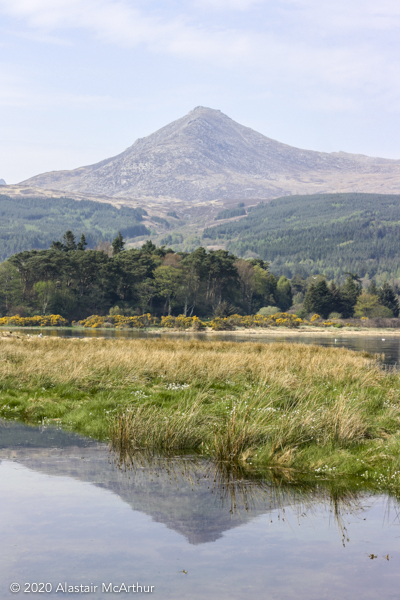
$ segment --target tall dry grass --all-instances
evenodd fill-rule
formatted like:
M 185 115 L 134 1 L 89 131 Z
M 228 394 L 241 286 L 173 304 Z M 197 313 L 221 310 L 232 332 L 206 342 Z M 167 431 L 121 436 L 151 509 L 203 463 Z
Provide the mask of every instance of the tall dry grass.
M 274 384 L 292 390 L 316 381 L 340 381 L 357 382 L 361 385 L 379 385 L 385 375 L 378 367 L 371 366 L 371 357 L 340 348 L 325 348 L 309 345 L 284 343 L 274 344 L 240 343 L 231 342 L 171 340 L 125 340 L 28 338 L 22 339 L 0 339 L 0 378 L 19 377 L 23 382 L 39 381 L 44 378 L 59 384 L 87 385 L 93 383 L 103 384 L 111 381 L 119 385 L 126 385 L 138 380 L 145 381 L 162 376 L 167 381 L 196 381 L 203 382 L 232 380 L 237 381 L 249 380 Z
M 270 465 L 298 466 L 300 459 L 314 465 L 325 464 L 327 454 L 357 452 L 357 447 L 369 443 L 385 444 L 391 439 L 391 460 L 395 461 L 400 432 L 400 383 L 398 375 L 381 369 L 371 356 L 344 349 L 285 343 L 271 344 L 159 339 L 117 340 L 36 338 L 0 339 L 0 384 L 50 389 L 60 385 L 69 394 L 75 390 L 77 399 L 68 406 L 64 390 L 54 401 L 49 391 L 44 399 L 39 388 L 38 396 L 21 401 L 21 414 L 29 420 L 31 414 L 44 418 L 52 414 L 64 423 L 83 432 L 90 431 L 90 424 L 95 417 L 100 426 L 110 415 L 110 434 L 115 446 L 121 448 L 156 448 L 165 451 L 196 448 L 220 461 L 262 460 Z M 136 397 L 129 394 L 139 386 L 145 387 L 147 394 Z M 169 383 L 176 392 L 167 392 Z M 183 388 L 181 383 L 190 384 L 190 389 Z

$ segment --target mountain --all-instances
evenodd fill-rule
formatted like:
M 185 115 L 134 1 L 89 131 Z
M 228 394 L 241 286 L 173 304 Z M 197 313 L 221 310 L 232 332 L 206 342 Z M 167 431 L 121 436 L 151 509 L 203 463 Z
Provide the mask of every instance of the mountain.
M 4 179 L 0 179 L 0 185 L 3 186 L 4 185 L 5 187 L 6 183 Z
M 20 184 L 41 188 L 132 199 L 153 200 L 168 202 L 177 200 L 194 203 L 234 199 L 267 199 L 284 195 L 335 192 L 357 192 L 400 193 L 400 161 L 348 154 L 343 152 L 325 153 L 299 149 L 280 143 L 234 121 L 220 111 L 198 106 L 186 115 L 144 138 L 138 140 L 121 154 L 95 164 L 68 171 L 54 171 L 33 177 Z

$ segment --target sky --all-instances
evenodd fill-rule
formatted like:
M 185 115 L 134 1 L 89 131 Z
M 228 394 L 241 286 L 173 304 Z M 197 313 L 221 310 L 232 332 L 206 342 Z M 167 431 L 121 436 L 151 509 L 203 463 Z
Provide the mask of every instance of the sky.
M 342 151 L 400 159 L 399 135 L 400 97 L 400 0 L 198 0 L 8 0 L 0 0 L 0 177 L 13 184 L 42 172 L 74 168 L 101 160 L 122 152 L 138 138 L 148 135 L 200 105 L 218 109 L 237 121 L 279 141 L 298 147 L 322 151 Z

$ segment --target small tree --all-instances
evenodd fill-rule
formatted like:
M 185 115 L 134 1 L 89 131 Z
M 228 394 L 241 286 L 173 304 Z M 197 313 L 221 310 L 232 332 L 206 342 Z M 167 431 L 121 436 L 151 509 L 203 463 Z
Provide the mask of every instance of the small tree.
M 393 316 L 393 312 L 387 307 L 380 304 L 379 301 L 379 297 L 376 295 L 372 295 L 368 293 L 362 293 L 358 298 L 355 308 L 354 313 L 355 317 L 365 317 L 369 318 L 384 317 L 389 318 Z
M 387 283 L 384 283 L 378 292 L 379 303 L 384 306 L 391 310 L 394 317 L 399 317 L 399 303 L 398 298 L 391 286 Z
M 77 250 L 84 251 L 87 245 L 86 239 L 84 234 L 82 232 L 81 236 L 80 241 L 77 245 Z
M 357 302 L 358 297 L 361 293 L 362 288 L 360 280 L 358 276 L 351 273 L 349 273 L 344 285 L 340 288 L 341 310 L 344 318 L 353 316 L 354 308 Z
M 292 291 L 290 282 L 285 276 L 281 276 L 278 281 L 276 290 L 275 294 L 276 300 L 277 305 L 284 311 L 288 309 L 292 306 Z
M 258 315 L 265 316 L 271 316 L 276 314 L 280 312 L 280 310 L 278 307 L 274 306 L 269 306 L 267 307 L 262 307 L 257 313 Z
M 122 236 L 121 232 L 118 232 L 118 234 L 111 244 L 113 249 L 113 255 L 115 255 L 119 253 L 124 250 L 125 243 Z
M 159 296 L 165 300 L 164 311 L 169 315 L 171 314 L 172 302 L 175 298 L 178 292 L 181 281 L 181 272 L 176 268 L 169 266 L 163 266 L 163 265 L 156 268 L 154 272 L 154 279 L 157 292 Z
M 374 279 L 372 279 L 367 289 L 368 294 L 373 295 L 378 295 L 378 289 L 376 285 L 376 283 Z
M 34 284 L 34 290 L 39 302 L 40 307 L 43 315 L 46 315 L 47 310 L 50 303 L 54 297 L 56 290 L 56 286 L 55 282 L 51 281 L 40 281 Z
M 315 284 L 313 282 L 309 287 L 306 294 L 303 307 L 306 313 L 316 313 L 320 315 L 324 318 L 327 318 L 333 307 L 333 300 L 332 293 L 324 279 Z
M 74 234 L 73 235 L 72 231 L 68 230 L 63 236 L 63 249 L 66 251 L 75 251 L 77 248 L 77 246 Z
M 51 245 L 51 249 L 61 251 L 64 249 L 63 243 L 59 241 L 54 241 L 54 239 Z

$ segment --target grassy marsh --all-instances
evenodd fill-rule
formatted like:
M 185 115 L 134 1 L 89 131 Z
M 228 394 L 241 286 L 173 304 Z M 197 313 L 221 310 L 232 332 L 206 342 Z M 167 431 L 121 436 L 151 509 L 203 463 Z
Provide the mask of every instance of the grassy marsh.
M 110 439 L 116 449 L 150 448 L 169 452 L 190 449 L 222 461 L 235 461 L 311 472 L 324 479 L 337 473 L 352 474 L 375 480 L 385 486 L 400 485 L 400 374 L 382 369 L 369 355 L 344 349 L 285 343 L 269 344 L 185 340 L 143 339 L 124 340 L 34 338 L 0 338 L 0 417 L 18 419 L 31 423 L 56 423 L 66 428 L 101 439 Z

